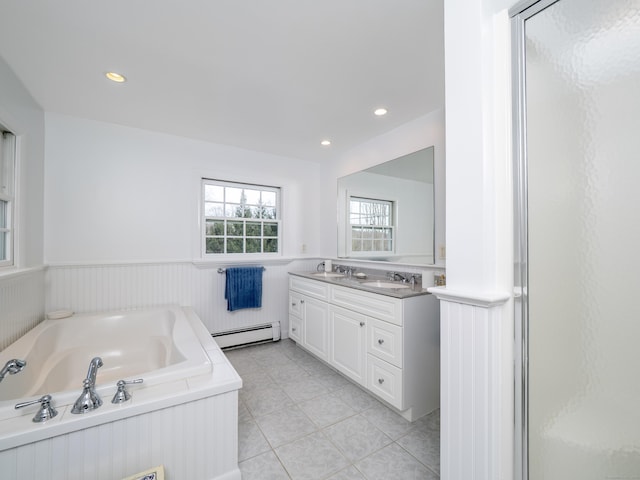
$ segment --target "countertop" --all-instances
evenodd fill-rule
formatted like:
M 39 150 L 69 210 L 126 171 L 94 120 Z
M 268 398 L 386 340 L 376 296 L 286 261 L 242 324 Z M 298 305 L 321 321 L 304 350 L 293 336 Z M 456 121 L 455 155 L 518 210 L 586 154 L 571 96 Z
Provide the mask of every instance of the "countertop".
M 289 272 L 289 274 L 331 284 L 388 296 L 401 299 L 424 295 L 430 295 L 426 288 L 422 288 L 420 283 L 412 287 L 407 283 L 403 283 L 399 281 L 391 282 L 382 275 L 378 276 L 369 275 L 365 278 L 358 278 L 354 276 L 345 275 L 338 277 L 323 276 L 323 272 Z M 381 288 L 365 284 L 368 282 L 375 282 L 380 281 L 386 283 L 394 283 L 398 284 L 399 288 Z M 410 288 L 401 288 L 404 286 Z

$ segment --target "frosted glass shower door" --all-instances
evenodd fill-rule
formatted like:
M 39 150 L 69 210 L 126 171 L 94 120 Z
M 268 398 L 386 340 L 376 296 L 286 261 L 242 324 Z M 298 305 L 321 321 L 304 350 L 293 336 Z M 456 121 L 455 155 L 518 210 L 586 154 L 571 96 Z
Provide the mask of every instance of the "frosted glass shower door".
M 527 258 L 526 303 L 528 321 L 528 431 L 524 432 L 528 446 L 528 471 L 530 480 L 640 480 L 640 0 L 561 0 L 528 17 L 524 23 L 526 176 Z

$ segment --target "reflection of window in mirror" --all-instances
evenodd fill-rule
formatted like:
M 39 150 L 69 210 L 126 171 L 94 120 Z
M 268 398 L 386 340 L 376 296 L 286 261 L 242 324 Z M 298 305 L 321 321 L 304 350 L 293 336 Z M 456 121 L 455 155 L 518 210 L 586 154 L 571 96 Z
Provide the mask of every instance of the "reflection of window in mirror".
M 349 197 L 349 220 L 351 240 L 349 243 L 351 247 L 350 254 L 390 253 L 394 251 L 394 205 L 392 201 L 354 197 Z

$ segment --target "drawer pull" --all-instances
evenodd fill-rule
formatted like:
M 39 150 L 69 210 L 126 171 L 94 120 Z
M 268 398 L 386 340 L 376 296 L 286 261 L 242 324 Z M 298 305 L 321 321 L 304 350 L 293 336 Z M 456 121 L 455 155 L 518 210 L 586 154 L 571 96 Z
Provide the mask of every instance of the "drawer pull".
M 294 302 L 293 301 L 291 305 L 294 307 L 298 304 Z
M 381 346 L 384 342 L 384 340 L 382 339 L 378 339 L 378 342 Z
M 304 300 L 300 300 L 300 303 L 303 304 L 305 303 Z
M 383 384 L 384 383 L 384 379 L 383 378 L 379 378 L 378 381 L 379 384 Z
M 362 322 L 359 323 L 361 327 L 365 326 L 365 322 L 360 321 Z
M 298 330 L 297 329 L 296 327 L 292 327 L 292 331 L 294 332 Z

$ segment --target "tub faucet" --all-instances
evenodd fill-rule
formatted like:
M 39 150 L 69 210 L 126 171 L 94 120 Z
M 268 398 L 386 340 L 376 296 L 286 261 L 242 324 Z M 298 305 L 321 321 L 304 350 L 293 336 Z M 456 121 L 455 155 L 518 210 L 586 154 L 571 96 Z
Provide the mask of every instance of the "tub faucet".
M 13 375 L 20 372 L 26 365 L 26 361 L 18 359 L 12 359 L 7 361 L 5 365 L 0 372 L 0 382 L 3 380 L 7 373 Z
M 74 414 L 81 414 L 99 408 L 103 403 L 99 396 L 95 390 L 95 386 L 97 371 L 99 367 L 104 366 L 101 357 L 96 357 L 91 360 L 86 378 L 83 382 L 83 391 L 80 396 L 76 401 L 71 411 Z

